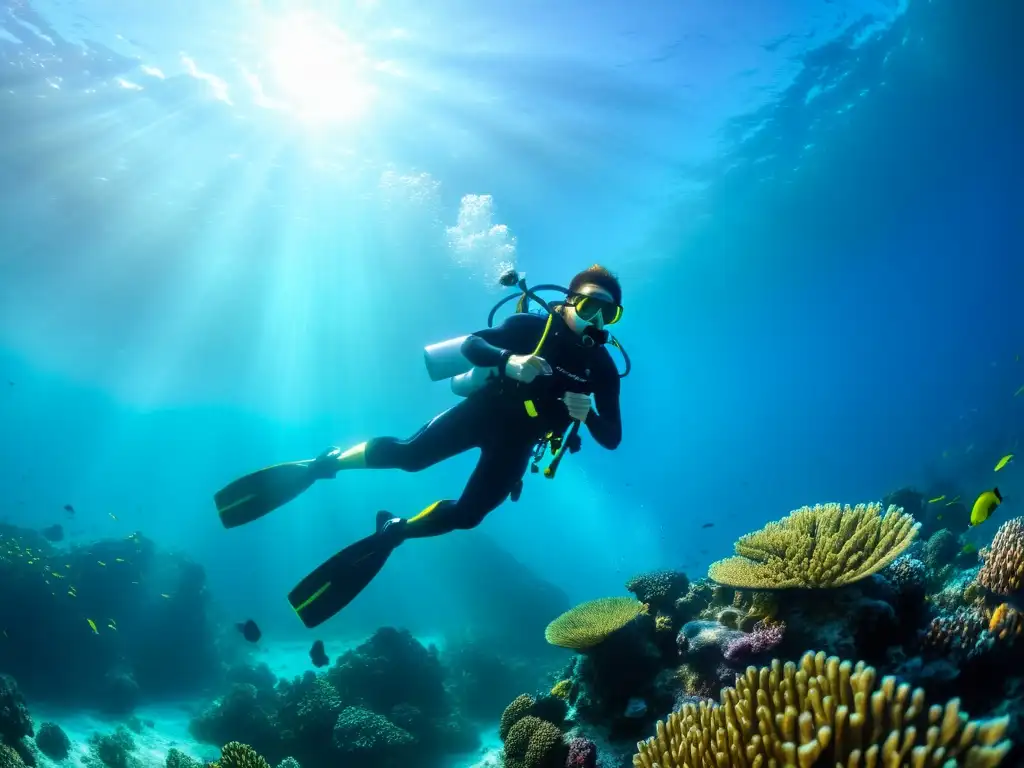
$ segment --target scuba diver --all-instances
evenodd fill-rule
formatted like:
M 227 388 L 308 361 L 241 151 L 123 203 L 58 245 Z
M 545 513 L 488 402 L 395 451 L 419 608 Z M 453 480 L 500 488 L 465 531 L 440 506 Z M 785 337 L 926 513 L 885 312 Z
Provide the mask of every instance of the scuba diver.
M 596 264 L 574 276 L 567 289 L 551 285 L 530 288 L 514 269 L 502 276 L 501 285 L 519 287 L 521 293 L 501 301 L 490 314 L 489 327 L 499 306 L 518 297 L 517 310 L 500 325 L 424 348 L 427 370 L 433 380 L 452 379 L 452 390 L 465 399 L 430 420 L 410 438 L 376 437 L 344 450 L 332 447 L 314 459 L 271 466 L 235 481 L 214 495 L 223 525 L 229 528 L 252 522 L 299 495 L 318 480 L 334 479 L 339 471 L 359 469 L 395 469 L 417 472 L 473 448 L 480 449 L 479 459 L 459 499 L 438 500 L 408 519 L 378 511 L 374 533 L 339 552 L 301 581 L 288 596 L 293 608 L 307 627 L 314 627 L 336 614 L 363 590 L 401 542 L 473 528 L 508 498 L 517 502 L 528 467 L 534 472 L 549 447 L 555 457 L 543 474 L 552 478 L 566 449 L 573 454 L 582 446 L 578 433 L 582 424 L 599 445 L 613 451 L 621 443 L 620 378 L 630 371 L 629 357 L 605 328 L 622 318 L 621 288 L 618 279 L 602 266 Z M 537 296 L 538 289 L 565 292 L 565 302 L 548 304 Z M 618 348 L 626 361 L 626 373 L 620 374 L 607 346 Z M 529 312 L 531 298 L 547 311 L 543 315 Z

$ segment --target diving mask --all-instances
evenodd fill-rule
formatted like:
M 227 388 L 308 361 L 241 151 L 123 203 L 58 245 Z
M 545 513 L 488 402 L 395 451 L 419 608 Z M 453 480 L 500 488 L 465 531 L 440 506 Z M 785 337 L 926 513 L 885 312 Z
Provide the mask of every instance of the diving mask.
M 567 303 L 572 306 L 577 316 L 586 323 L 593 323 L 599 315 L 604 326 L 615 324 L 621 319 L 623 310 L 621 306 L 608 299 L 581 293 L 569 295 Z

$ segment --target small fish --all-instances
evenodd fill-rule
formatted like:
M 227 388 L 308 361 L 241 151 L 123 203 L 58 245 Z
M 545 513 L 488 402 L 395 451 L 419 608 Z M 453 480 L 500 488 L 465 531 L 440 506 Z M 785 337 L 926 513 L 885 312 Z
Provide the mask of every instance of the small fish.
M 64 510 L 70 514 L 75 514 L 75 508 L 70 504 L 65 504 L 63 507 Z
M 994 469 L 994 471 L 998 472 L 1008 464 L 1014 458 L 1014 454 L 1010 453 L 1002 457 L 997 463 Z
M 320 668 L 330 663 L 330 660 L 325 651 L 323 640 L 315 640 L 309 652 L 310 657 L 312 662 L 315 667 Z
M 56 578 L 61 579 L 65 578 L 63 574 L 61 574 L 56 571 L 51 571 L 51 575 Z
M 945 506 L 951 506 L 959 501 L 961 497 L 960 495 L 956 495 L 954 498 L 947 502 Z
M 115 632 L 117 629 L 116 625 L 111 622 L 112 623 L 108 623 L 107 627 Z
M 938 521 L 940 521 L 943 519 L 943 515 L 942 514 L 938 514 L 936 517 L 937 522 Z
M 946 498 L 944 494 L 937 497 L 930 499 L 929 499 L 928 503 L 930 504 L 937 503 L 942 501 Z
M 1021 386 L 1014 394 L 1015 397 L 1024 394 L 1024 386 Z
M 161 597 L 166 599 L 170 599 L 170 595 L 166 593 L 161 593 L 160 595 Z M 138 582 L 131 582 L 134 584 L 138 584 Z
M 975 526 L 985 522 L 1000 504 L 1003 500 L 998 488 L 994 488 L 980 494 L 973 506 L 970 521 L 970 526 Z
M 91 619 L 87 619 L 88 624 L 92 630 L 95 634 L 99 634 L 97 626 L 93 620 Z
M 961 550 L 962 554 L 969 555 L 975 553 L 978 549 L 976 545 L 968 541 Z
M 121 563 L 125 562 L 123 558 L 115 558 L 115 562 Z
M 246 641 L 253 643 L 259 642 L 262 634 L 256 623 L 251 618 L 244 623 L 236 624 L 236 628 L 241 632 Z
M 702 529 L 706 529 L 714 527 L 714 523 L 710 522 L 706 523 L 704 523 L 701 527 Z
M 115 521 L 117 521 L 118 518 L 112 513 L 108 513 L 109 516 Z
M 42 536 L 47 540 L 53 542 L 61 542 L 64 538 L 64 532 L 63 527 L 59 524 L 55 524 L 50 526 L 46 527 L 41 530 Z
M 97 563 L 102 567 L 106 567 L 106 563 L 103 561 L 98 560 Z

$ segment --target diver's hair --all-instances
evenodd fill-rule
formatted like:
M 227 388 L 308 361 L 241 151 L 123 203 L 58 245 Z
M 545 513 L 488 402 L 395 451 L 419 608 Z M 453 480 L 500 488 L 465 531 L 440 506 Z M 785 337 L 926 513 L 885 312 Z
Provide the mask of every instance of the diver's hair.
M 576 293 L 583 285 L 590 284 L 596 285 L 608 291 L 616 304 L 621 304 L 622 298 L 622 292 L 621 285 L 617 277 L 606 268 L 598 264 L 595 264 L 575 275 L 569 285 L 569 293 Z

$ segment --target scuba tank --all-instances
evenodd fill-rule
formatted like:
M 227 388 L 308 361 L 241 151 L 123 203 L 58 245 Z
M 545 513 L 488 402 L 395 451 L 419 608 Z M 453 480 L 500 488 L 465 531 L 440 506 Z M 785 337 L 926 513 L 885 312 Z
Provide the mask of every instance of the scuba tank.
M 476 368 L 463 355 L 461 349 L 468 336 L 464 335 L 432 344 L 424 348 L 424 363 L 431 381 L 450 379 L 453 394 L 462 397 L 467 397 L 487 385 L 489 381 L 497 376 L 497 368 Z M 499 301 L 489 313 L 487 326 L 492 328 L 497 311 L 508 302 L 516 300 L 515 313 L 530 312 L 530 301 L 536 302 L 544 311 L 552 315 L 556 308 L 537 295 L 537 291 L 554 291 L 569 296 L 568 288 L 552 284 L 545 284 L 533 287 L 527 287 L 525 276 L 511 268 L 499 277 L 499 285 L 509 288 L 515 287 L 517 291 Z M 603 331 L 605 338 L 600 339 L 619 350 L 625 362 L 625 368 L 619 378 L 627 376 L 631 369 L 630 359 L 618 341 Z

